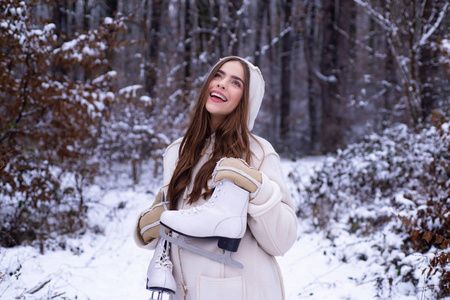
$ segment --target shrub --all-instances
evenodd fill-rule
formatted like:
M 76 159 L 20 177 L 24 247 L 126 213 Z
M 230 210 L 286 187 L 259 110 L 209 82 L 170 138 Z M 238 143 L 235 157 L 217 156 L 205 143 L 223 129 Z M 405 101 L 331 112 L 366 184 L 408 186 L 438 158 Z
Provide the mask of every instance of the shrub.
M 311 181 L 299 190 L 299 204 L 298 215 L 303 218 L 310 218 L 313 226 L 326 232 L 327 237 L 333 240 L 339 236 L 343 230 L 361 238 L 373 236 L 377 233 L 389 231 L 397 236 L 401 243 L 393 242 L 382 247 L 374 245 L 380 251 L 379 255 L 384 258 L 385 274 L 379 274 L 380 281 L 393 283 L 388 271 L 393 266 L 399 269 L 397 276 L 403 281 L 418 284 L 420 277 L 416 271 L 418 266 L 411 263 L 410 255 L 418 251 L 430 258 L 429 267 L 422 271 L 430 281 L 435 274 L 441 275 L 439 286 L 428 286 L 439 296 L 449 295 L 449 273 L 445 270 L 450 257 L 448 250 L 450 235 L 449 227 L 450 215 L 450 122 L 435 112 L 433 118 L 433 124 L 425 124 L 422 128 L 414 130 L 404 125 L 398 125 L 384 131 L 381 135 L 373 134 L 367 137 L 360 143 L 350 146 L 333 157 L 328 157 L 321 168 L 311 177 Z M 401 251 L 404 255 L 385 255 L 386 248 L 391 253 Z M 409 271 L 400 271 L 405 266 Z
M 114 44 L 114 33 L 123 27 L 123 19 L 119 15 L 116 19 L 106 18 L 98 28 L 76 33 L 70 38 L 53 23 L 33 14 L 39 4 L 50 11 L 53 1 L 34 2 L 3 0 L 0 27 L 0 109 L 0 220 L 0 236 L 2 246 L 14 246 L 25 241 L 42 240 L 57 232 L 62 233 L 72 232 L 83 228 L 83 218 L 87 208 L 83 194 L 83 188 L 92 181 L 98 169 L 98 156 L 96 152 L 96 139 L 100 131 L 100 120 L 106 114 L 105 106 L 114 99 L 113 86 L 115 72 L 111 69 L 110 52 Z

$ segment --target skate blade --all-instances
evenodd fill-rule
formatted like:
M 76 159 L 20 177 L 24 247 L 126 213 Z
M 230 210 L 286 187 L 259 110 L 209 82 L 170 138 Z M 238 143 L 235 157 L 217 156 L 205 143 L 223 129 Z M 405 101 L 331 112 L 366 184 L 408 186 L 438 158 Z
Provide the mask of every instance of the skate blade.
M 155 290 L 152 290 L 151 298 L 148 300 L 169 300 L 173 299 L 173 297 L 174 293 L 170 292 L 167 292 L 159 290 L 153 289 Z
M 163 223 L 159 231 L 160 237 L 170 242 L 190 251 L 210 259 L 219 262 L 223 263 L 236 268 L 243 269 L 243 265 L 236 261 L 231 258 L 231 252 L 225 250 L 223 254 L 218 254 L 210 252 L 187 243 L 186 242 L 183 235 L 178 238 L 174 238 L 166 233 L 166 230 L 171 228 L 165 227 Z
M 166 294 L 172 295 L 175 294 L 175 290 L 174 292 L 173 290 L 159 287 L 147 287 L 145 288 L 153 293 L 157 293 Z

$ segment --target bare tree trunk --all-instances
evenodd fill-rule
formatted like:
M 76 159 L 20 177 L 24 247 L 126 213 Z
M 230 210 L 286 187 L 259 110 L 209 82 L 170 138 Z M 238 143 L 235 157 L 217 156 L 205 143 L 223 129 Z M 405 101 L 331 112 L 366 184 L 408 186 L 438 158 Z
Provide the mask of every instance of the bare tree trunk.
M 67 17 L 65 7 L 65 1 L 56 1 L 53 7 L 53 16 L 52 20 L 55 25 L 55 32 L 59 43 L 64 43 L 67 39 Z M 55 65 L 54 61 L 52 64 L 52 71 L 54 78 L 58 78 L 67 73 L 67 71 L 59 64 Z
M 118 7 L 118 0 L 107 0 L 106 3 L 108 8 L 107 13 L 109 17 L 114 17 L 117 11 Z
M 89 2 L 88 0 L 84 0 L 83 7 L 83 29 L 87 31 L 90 27 L 90 18 L 89 20 L 90 12 Z
M 337 70 L 338 86 L 337 84 L 339 98 L 338 103 L 337 113 L 339 117 L 339 121 L 340 127 L 339 131 L 341 140 L 335 145 L 338 147 L 344 146 L 345 140 L 344 133 L 347 128 L 346 115 L 344 112 L 344 107 L 348 104 L 348 99 L 351 93 L 351 88 L 354 83 L 350 82 L 352 77 L 354 65 L 350 57 L 350 53 L 352 45 L 352 39 L 354 38 L 355 34 L 354 30 L 351 25 L 354 18 L 354 5 L 353 0 L 338 0 L 339 5 L 337 8 L 337 21 L 335 29 L 338 33 L 336 48 L 337 52 Z M 347 35 L 343 35 L 339 32 L 347 32 Z
M 315 37 L 316 29 L 317 25 L 316 20 L 316 6 L 314 1 L 307 1 L 304 8 L 304 12 L 305 18 L 303 27 L 304 29 L 304 40 L 303 45 L 305 60 L 307 67 L 307 88 L 309 123 L 309 148 L 313 153 L 320 151 L 320 102 L 321 100 L 318 92 L 320 88 L 317 83 L 316 77 L 315 75 L 316 61 L 314 53 L 317 52 L 314 47 L 318 42 Z
M 280 100 L 280 136 L 283 141 L 285 141 L 288 139 L 289 129 L 289 120 L 290 108 L 291 94 L 290 90 L 291 86 L 290 84 L 291 78 L 291 62 L 292 40 L 292 35 L 291 31 L 286 32 L 282 39 L 282 47 L 281 66 L 282 70 L 280 80 L 281 91 Z M 284 14 L 285 12 L 284 21 L 284 28 L 286 29 L 291 26 L 292 8 L 292 1 L 290 0 L 285 1 Z
M 240 39 L 238 38 L 240 34 L 240 30 L 242 19 L 241 21 L 241 17 L 242 16 L 237 13 L 241 8 L 243 4 L 243 0 L 233 0 L 235 1 L 231 1 L 228 3 L 229 9 L 229 17 L 230 19 L 229 30 L 231 33 L 230 40 L 229 44 L 231 45 L 230 53 L 226 54 L 237 55 L 238 53 Z
M 439 59 L 437 56 L 436 50 L 433 50 L 429 42 L 421 46 L 419 60 L 419 72 L 421 100 L 421 116 L 424 121 L 430 114 L 438 97 L 436 91 L 436 87 L 434 87 L 434 81 L 433 76 L 438 72 L 437 68 Z M 439 4 L 434 4 L 429 1 L 426 1 L 423 14 L 422 19 L 429 19 L 433 12 L 433 9 L 437 9 L 439 12 Z
M 323 7 L 324 11 L 323 22 L 323 40 L 321 72 L 327 79 L 323 85 L 322 90 L 322 122 L 321 126 L 323 150 L 327 152 L 333 152 L 344 144 L 344 140 L 342 106 L 346 91 L 345 89 L 346 79 L 344 72 L 344 67 L 346 63 L 346 51 L 348 51 L 348 40 L 338 35 L 336 28 L 347 28 L 350 21 L 348 14 L 351 0 L 342 0 L 338 2 L 334 0 L 325 0 Z
M 67 17 L 65 5 L 65 1 L 57 1 L 53 7 L 53 22 L 55 25 L 55 31 L 59 39 L 62 41 L 66 40 L 68 32 L 67 27 Z
M 266 36 L 267 42 L 270 43 L 271 42 L 273 37 L 272 34 L 271 30 L 272 24 L 272 16 L 271 11 L 270 9 L 266 9 L 266 17 L 267 21 Z M 269 47 L 267 56 L 271 64 L 271 66 L 274 61 L 274 54 L 272 48 L 273 47 Z M 264 0 L 266 7 L 269 8 L 270 4 L 270 0 Z
M 226 43 L 224 43 L 224 41 L 226 33 L 226 29 L 224 25 L 224 16 L 222 15 L 224 12 L 222 7 L 221 6 L 221 0 L 213 0 L 214 4 L 212 8 L 212 12 L 211 16 L 216 17 L 218 21 L 217 22 L 215 26 L 214 31 L 215 35 L 212 35 L 210 43 L 214 46 L 214 50 L 216 50 L 218 55 L 221 56 L 225 54 L 225 50 L 227 47 Z
M 325 151 L 334 151 L 342 139 L 342 134 L 340 129 L 341 125 L 341 120 L 339 115 L 337 114 L 340 103 L 339 103 L 337 83 L 336 81 L 330 81 L 323 84 L 322 91 L 322 122 L 321 126 L 322 130 L 322 146 Z M 324 11 L 323 16 L 323 42 L 321 68 L 321 73 L 329 78 L 337 76 L 337 52 L 336 54 L 337 38 L 336 33 L 334 30 L 333 23 L 336 22 L 335 15 L 335 0 L 325 0 L 323 6 Z
M 387 83 L 385 88 L 387 89 L 385 95 L 384 93 L 384 98 L 382 114 L 382 129 L 385 129 L 388 125 L 391 118 L 392 112 L 392 105 L 393 103 L 392 98 L 394 97 L 395 87 L 397 85 L 395 64 L 394 60 L 393 55 L 389 48 L 389 45 L 385 45 L 387 50 L 386 53 L 385 68 L 385 74 Z
M 276 59 L 277 55 L 275 53 L 276 47 L 272 47 L 270 44 L 273 39 L 272 27 L 274 26 L 272 23 L 272 12 L 270 8 L 271 2 L 270 0 L 264 0 L 265 9 L 266 15 L 266 27 L 264 28 L 266 39 L 267 44 L 264 48 L 266 60 L 264 61 L 268 64 L 269 74 L 277 74 L 276 70 L 277 68 L 277 63 Z M 279 140 L 279 109 L 277 91 L 274 89 L 267 89 L 266 97 L 269 101 L 269 105 L 271 113 L 271 125 L 268 130 L 272 140 Z M 269 76 L 269 78 L 265 78 L 267 86 L 278 84 L 274 81 L 276 80 L 275 76 Z
M 259 66 L 260 65 L 260 61 L 262 44 L 262 36 L 263 30 L 257 30 L 255 33 L 255 42 L 254 61 L 255 65 Z M 261 27 L 264 23 L 264 18 L 265 10 L 267 6 L 265 2 L 266 1 L 258 1 L 257 4 L 257 15 L 256 24 L 259 24 Z
M 212 54 L 212 40 L 215 39 L 212 35 L 213 30 L 217 24 L 214 23 L 213 18 L 215 17 L 214 10 L 209 0 L 196 0 L 195 3 L 197 11 L 198 35 L 199 44 L 198 51 L 198 56 L 201 54 L 206 52 Z
M 191 12 L 190 0 L 185 0 L 184 17 L 184 41 L 185 39 L 184 46 L 184 88 L 183 86 L 184 91 L 183 95 L 189 95 L 189 91 L 191 90 L 191 77 L 192 73 L 191 66 L 192 42 L 192 34 L 191 36 L 192 28 L 191 15 L 190 10 Z
M 162 7 L 162 0 L 152 0 L 152 9 L 150 27 L 150 34 L 149 41 L 147 41 L 148 49 L 148 54 L 146 63 L 145 78 L 146 91 L 149 93 L 150 97 L 154 97 L 156 93 L 156 88 L 158 73 L 157 65 L 159 56 L 160 29 L 161 25 Z

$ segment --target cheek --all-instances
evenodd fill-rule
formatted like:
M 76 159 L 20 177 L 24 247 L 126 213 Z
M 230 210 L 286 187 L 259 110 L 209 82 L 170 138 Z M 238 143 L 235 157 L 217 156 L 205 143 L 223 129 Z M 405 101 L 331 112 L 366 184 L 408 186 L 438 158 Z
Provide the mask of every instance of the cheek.
M 242 91 L 235 91 L 233 94 L 233 102 L 237 105 L 241 100 L 243 93 Z
M 241 101 L 241 99 L 240 98 L 236 98 L 235 101 L 233 101 L 229 107 L 230 108 L 230 112 L 233 111 L 235 111 L 239 105 Z

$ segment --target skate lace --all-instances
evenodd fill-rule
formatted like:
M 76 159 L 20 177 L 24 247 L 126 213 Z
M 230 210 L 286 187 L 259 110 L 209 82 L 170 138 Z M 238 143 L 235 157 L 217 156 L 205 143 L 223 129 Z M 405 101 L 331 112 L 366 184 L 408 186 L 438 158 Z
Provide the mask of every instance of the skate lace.
M 208 201 L 201 205 L 200 205 L 186 209 L 180 211 L 181 214 L 196 214 L 201 212 L 208 208 L 215 203 L 215 199 L 217 198 L 217 195 L 213 195 Z M 220 188 L 217 190 L 220 191 Z
M 170 259 L 168 255 L 164 252 L 159 256 L 159 257 L 156 263 L 155 262 L 155 267 L 158 268 L 172 269 L 173 268 L 173 264 Z

